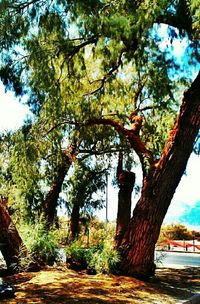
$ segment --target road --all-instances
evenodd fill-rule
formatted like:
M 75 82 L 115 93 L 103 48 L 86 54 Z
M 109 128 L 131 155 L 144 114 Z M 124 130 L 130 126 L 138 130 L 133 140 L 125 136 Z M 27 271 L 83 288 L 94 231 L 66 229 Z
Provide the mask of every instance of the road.
M 191 253 L 177 252 L 156 251 L 156 264 L 158 265 L 167 266 L 172 265 L 183 266 L 200 267 L 200 254 Z

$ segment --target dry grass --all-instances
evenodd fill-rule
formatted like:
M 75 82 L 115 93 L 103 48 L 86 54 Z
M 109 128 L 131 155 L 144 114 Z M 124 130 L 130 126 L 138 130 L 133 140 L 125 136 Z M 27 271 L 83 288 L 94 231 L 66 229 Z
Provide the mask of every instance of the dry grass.
M 27 303 L 34 304 L 50 304 L 63 303 L 96 304 L 117 303 L 121 304 L 136 303 L 163 303 L 175 303 L 179 301 L 190 297 L 192 293 L 200 291 L 200 268 L 170 269 L 161 268 L 157 270 L 155 278 L 148 282 L 142 282 L 132 278 L 122 276 L 94 275 L 88 275 L 83 272 L 78 273 L 68 269 L 64 266 L 45 269 L 37 273 L 23 273 L 4 278 L 5 281 L 16 286 L 16 297 L 13 299 L 2 300 L 1 303 L 16 304 L 23 304 Z

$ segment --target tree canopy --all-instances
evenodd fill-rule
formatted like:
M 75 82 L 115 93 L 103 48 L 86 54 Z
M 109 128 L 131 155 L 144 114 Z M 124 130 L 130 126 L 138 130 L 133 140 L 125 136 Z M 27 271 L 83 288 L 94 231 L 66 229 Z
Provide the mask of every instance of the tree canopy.
M 11 180 L 14 186 L 18 187 L 29 203 L 42 201 L 47 211 L 49 206 L 54 208 L 48 196 L 56 189 L 55 201 L 57 200 L 63 181 L 74 159 L 88 158 L 92 162 L 91 155 L 108 155 L 112 157 L 116 151 L 133 152 L 132 165 L 135 160 L 140 162 L 143 173 L 143 183 L 142 194 L 133 215 L 131 230 L 127 231 L 124 236 L 124 253 L 132 263 L 134 253 L 127 254 L 127 239 L 133 248 L 139 233 L 131 233 L 140 227 L 134 219 L 142 215 L 141 225 L 149 236 L 152 228 L 156 227 L 153 239 L 148 239 L 146 245 L 156 243 L 163 218 L 183 172 L 199 130 L 198 102 L 199 94 L 199 77 L 190 85 L 198 71 L 200 42 L 199 38 L 200 18 L 200 8 L 196 0 L 158 1 L 141 0 L 135 1 L 123 0 L 119 1 L 111 0 L 69 1 L 60 0 L 48 1 L 36 0 L 20 1 L 3 0 L 0 4 L 0 43 L 1 47 L 0 64 L 0 77 L 7 90 L 13 89 L 18 96 L 27 95 L 27 102 L 35 117 L 13 136 L 15 143 L 12 147 L 8 168 L 12 174 Z M 174 50 L 177 41 L 182 42 L 187 50 L 182 57 L 182 61 L 176 58 Z M 148 275 L 152 272 L 153 246 L 151 252 L 145 261 Z M 184 90 L 190 88 L 184 96 L 179 116 L 177 116 Z M 45 200 L 44 187 L 50 188 Z M 124 270 L 130 268 L 125 257 Z M 135 272 L 141 272 L 136 264 Z M 157 208 L 161 203 L 160 214 Z M 161 188 L 166 196 L 162 197 Z M 158 216 L 154 221 L 153 213 Z M 103 159 L 107 164 L 108 158 Z
M 39 129 L 44 131 L 43 137 L 47 133 L 54 146 L 63 146 L 66 136 L 70 141 L 72 136 L 77 136 L 91 144 L 98 139 L 98 145 L 108 145 L 103 143 L 105 127 L 93 124 L 92 128 L 85 128 L 76 122 L 82 123 L 89 119 L 102 118 L 112 118 L 124 125 L 129 125 L 128 117 L 131 112 L 137 111 L 143 116 L 144 120 L 141 137 L 147 148 L 153 152 L 155 159 L 159 157 L 165 142 L 168 129 L 172 125 L 180 101 L 178 97 L 180 92 L 177 88 L 183 87 L 191 79 L 182 72 L 183 65 L 174 58 L 170 47 L 176 39 L 187 38 L 189 59 L 188 68 L 192 69 L 199 59 L 198 54 L 199 42 L 198 37 L 199 7 L 195 1 L 153 1 L 138 1 L 134 4 L 129 1 L 89 1 L 86 6 L 82 1 L 41 1 L 2 1 L 1 6 L 2 28 L 1 32 L 2 46 L 0 76 L 7 89 L 13 89 L 17 95 L 27 94 L 29 104 L 33 112 L 37 114 L 36 123 Z M 118 135 L 110 128 L 106 128 L 106 138 L 112 143 L 119 143 Z M 161 48 L 162 39 L 168 39 L 168 47 Z M 164 36 L 164 27 L 169 30 Z M 7 27 L 8 19 L 13 21 Z M 52 134 L 48 133 L 55 125 Z
M 51 184 L 52 176 L 62 158 L 62 152 L 71 143 L 75 143 L 79 152 L 85 154 L 109 152 L 131 147 L 138 155 L 143 167 L 143 171 L 146 171 L 145 163 L 159 159 L 167 137 L 167 133 L 174 121 L 180 101 L 180 96 L 193 74 L 184 72 L 185 66 L 195 73 L 195 65 L 198 66 L 199 58 L 199 19 L 200 11 L 196 1 L 138 1 L 134 3 L 127 1 L 90 1 L 86 4 L 81 1 L 1 1 L 0 9 L 1 27 L 1 53 L 0 76 L 6 88 L 14 90 L 17 96 L 26 95 L 28 104 L 36 117 L 16 134 L 18 143 L 13 150 L 13 161 L 18 167 L 12 169 L 12 175 L 21 190 L 25 187 L 26 195 L 34 190 L 39 200 L 43 200 L 39 184 L 46 179 L 47 184 Z M 139 141 L 125 130 L 130 128 L 129 115 L 134 112 L 143 117 L 143 124 Z M 173 53 L 174 40 L 187 42 L 187 52 L 184 56 L 184 62 L 179 62 Z M 163 41 L 168 41 L 164 48 Z

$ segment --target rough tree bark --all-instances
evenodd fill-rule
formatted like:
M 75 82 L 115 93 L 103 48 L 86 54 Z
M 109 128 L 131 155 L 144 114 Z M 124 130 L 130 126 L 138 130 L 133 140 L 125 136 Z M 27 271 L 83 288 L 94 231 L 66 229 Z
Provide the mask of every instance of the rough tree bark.
M 78 201 L 76 201 L 73 206 L 71 215 L 70 224 L 70 240 L 71 242 L 75 240 L 78 236 L 79 232 L 79 228 L 80 212 L 80 205 Z
M 170 133 L 162 154 L 160 159 L 156 165 L 150 164 L 148 173 L 144 172 L 143 186 L 140 198 L 135 208 L 129 225 L 122 241 L 122 259 L 120 269 L 124 274 L 146 279 L 153 275 L 155 270 L 154 257 L 155 245 L 159 236 L 161 226 L 175 191 L 186 168 L 188 159 L 193 149 L 193 146 L 200 127 L 200 72 L 186 93 L 185 92 L 180 112 L 177 118 L 174 126 Z
M 20 249 L 22 248 L 23 244 L 22 240 L 8 212 L 7 207 L 2 203 L 4 202 L 0 201 L 0 225 L 1 229 L 0 238 L 0 248 L 8 269 L 13 271 L 15 269 L 19 262 L 19 257 Z
M 61 191 L 64 180 L 67 173 L 77 153 L 76 146 L 72 144 L 69 147 L 64 153 L 63 155 L 63 159 L 55 174 L 51 185 L 50 190 L 47 194 L 43 204 L 44 208 L 44 213 L 46 224 L 47 227 L 51 227 L 53 225 L 56 213 L 56 210 L 58 202 L 59 195 Z
M 123 170 L 123 155 L 120 151 L 119 155 L 117 171 L 117 177 L 119 189 L 118 196 L 118 208 L 116 225 L 115 244 L 115 248 L 118 249 L 121 245 L 122 240 L 125 232 L 129 224 L 131 216 L 131 198 L 133 189 L 135 182 L 135 173 Z

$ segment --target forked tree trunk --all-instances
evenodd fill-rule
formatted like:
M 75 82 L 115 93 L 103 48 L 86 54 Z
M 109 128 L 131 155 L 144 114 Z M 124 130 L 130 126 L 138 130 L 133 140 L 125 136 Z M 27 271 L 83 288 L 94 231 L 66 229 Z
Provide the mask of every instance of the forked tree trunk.
M 51 185 L 50 190 L 47 194 L 43 205 L 44 207 L 44 214 L 46 222 L 47 227 L 51 227 L 53 225 L 56 213 L 56 207 L 57 209 L 59 195 L 62 189 L 62 186 L 66 175 L 76 155 L 76 149 L 74 145 L 72 145 L 64 152 L 62 161 L 57 170 L 55 174 Z
M 115 249 L 119 249 L 120 246 L 125 232 L 126 231 L 130 221 L 131 215 L 131 198 L 133 189 L 135 182 L 135 174 L 132 172 L 124 171 L 123 168 L 123 157 L 122 153 L 119 153 L 119 157 L 117 171 L 117 177 L 119 189 L 118 196 L 118 208 L 116 225 L 115 244 Z
M 155 245 L 159 236 L 160 229 L 175 191 L 186 168 L 187 162 L 192 151 L 194 142 L 200 127 L 200 72 L 199 74 L 189 89 L 184 95 L 183 102 L 175 124 L 170 134 L 160 160 L 150 171 L 144 178 L 141 197 L 137 204 L 127 230 L 122 241 L 122 259 L 120 269 L 124 274 L 146 279 L 153 275 L 155 270 L 154 261 L 154 257 Z
M 73 241 L 78 237 L 79 233 L 79 228 L 80 212 L 80 206 L 78 202 L 75 202 L 73 206 L 72 213 L 71 212 L 70 227 L 70 241 Z
M 23 244 L 18 232 L 11 218 L 5 205 L 0 201 L 0 230 L 1 228 L 0 237 L 0 248 L 8 269 L 11 270 L 15 270 L 17 265 L 18 267 L 19 259 L 19 254 Z

